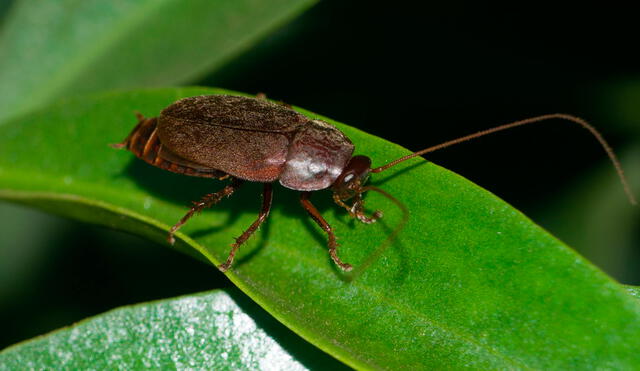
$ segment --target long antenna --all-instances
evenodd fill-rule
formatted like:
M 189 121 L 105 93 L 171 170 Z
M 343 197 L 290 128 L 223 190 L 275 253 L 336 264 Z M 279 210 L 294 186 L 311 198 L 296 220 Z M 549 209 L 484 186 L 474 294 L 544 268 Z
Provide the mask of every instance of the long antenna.
M 395 160 L 385 165 L 372 169 L 371 172 L 378 173 L 383 171 L 402 162 L 421 155 L 432 152 L 457 144 L 481 137 L 487 135 L 516 127 L 534 123 L 551 119 L 561 119 L 576 123 L 589 131 L 598 141 L 606 152 L 614 166 L 630 203 L 635 206 L 637 202 L 631 190 L 619 161 L 612 149 L 602 136 L 596 129 L 581 118 L 566 114 L 557 113 L 553 114 L 548 114 L 517 121 L 481 131 L 433 146 Z

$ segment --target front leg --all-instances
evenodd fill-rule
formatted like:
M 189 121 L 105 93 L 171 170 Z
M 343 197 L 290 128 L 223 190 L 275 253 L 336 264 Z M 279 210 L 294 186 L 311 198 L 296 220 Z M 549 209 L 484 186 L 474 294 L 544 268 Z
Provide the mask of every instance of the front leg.
M 365 214 L 364 209 L 364 201 L 360 193 L 356 194 L 355 199 L 352 206 L 347 205 L 340 197 L 340 195 L 334 192 L 333 198 L 335 203 L 342 207 L 346 209 L 351 217 L 356 218 L 362 222 L 366 224 L 370 224 L 374 223 L 383 216 L 382 211 L 376 210 L 370 217 Z
M 310 192 L 302 192 L 301 194 L 300 201 L 303 207 L 317 224 L 328 234 L 328 245 L 329 253 L 333 261 L 337 265 L 343 270 L 347 272 L 352 270 L 352 266 L 350 264 L 342 262 L 337 253 L 337 245 L 336 239 L 331 227 L 321 215 L 309 199 L 311 194 Z

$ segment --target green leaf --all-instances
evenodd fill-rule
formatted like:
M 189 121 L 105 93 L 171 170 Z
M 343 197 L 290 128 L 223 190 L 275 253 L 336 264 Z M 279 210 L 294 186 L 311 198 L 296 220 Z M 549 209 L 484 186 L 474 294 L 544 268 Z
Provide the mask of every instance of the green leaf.
M 330 192 L 317 192 L 313 199 L 340 239 L 339 253 L 344 260 L 358 266 L 373 256 L 380 255 L 352 282 L 333 266 L 326 251 L 326 237 L 298 205 L 298 193 L 275 186 L 274 205 L 270 219 L 240 252 L 228 278 L 274 316 L 310 342 L 355 368 L 540 368 L 544 369 L 633 368 L 640 364 L 640 304 L 622 287 L 503 201 L 457 175 L 419 158 L 372 176 L 372 182 L 404 202 L 411 212 L 409 223 L 392 246 L 381 253 L 377 248 L 400 220 L 400 211 L 389 201 L 377 194 L 366 195 L 369 208 L 385 210 L 383 222 L 368 226 L 352 221 L 344 210 L 332 205 Z M 166 230 L 183 215 L 189 202 L 224 186 L 223 182 L 180 176 L 147 165 L 128 152 L 114 150 L 106 144 L 120 142 L 135 125 L 134 109 L 149 117 L 180 97 L 224 91 L 192 88 L 115 93 L 61 103 L 0 128 L 0 197 L 64 215 L 138 233 L 165 245 Z M 217 265 L 227 257 L 229 245 L 255 218 L 260 207 L 260 184 L 249 184 L 230 198 L 186 224 L 174 249 L 195 253 Z M 347 126 L 335 123 L 356 145 L 358 153 L 370 155 L 376 166 L 408 153 L 405 149 Z
M 0 369 L 200 369 L 231 369 L 235 370 L 278 369 L 302 370 L 308 367 L 340 369 L 344 367 L 289 331 L 241 294 L 232 289 L 229 294 L 218 290 L 205 293 L 122 307 L 85 320 L 76 324 L 10 347 L 0 352 Z
M 37 1 L 17 0 L 7 17 L 4 27 L 0 34 L 0 120 L 29 110 L 59 97 L 115 88 L 158 86 L 192 81 L 212 69 L 228 61 L 270 31 L 310 6 L 316 0 L 191 0 L 187 2 L 179 0 L 83 0 Z
M 623 189 L 610 164 L 606 157 L 602 156 L 599 161 L 591 163 L 591 168 L 551 199 L 534 212 L 535 220 L 569 244 L 577 248 L 582 254 L 621 282 L 638 282 L 640 278 L 640 262 L 638 255 L 640 244 L 640 208 L 630 206 L 623 193 Z M 611 79 L 587 88 L 584 92 L 588 107 L 592 111 L 589 115 L 591 121 L 599 127 L 607 128 L 613 134 L 614 148 L 619 156 L 633 193 L 640 196 L 640 107 L 637 103 L 640 99 L 640 80 L 631 78 Z
M 604 159 L 598 163 L 594 163 L 590 172 L 586 174 L 569 189 L 564 190 L 555 200 L 550 200 L 537 214 L 536 220 L 570 244 L 580 248 L 580 252 L 622 282 L 633 282 L 637 280 L 640 263 L 637 259 L 637 249 L 640 244 L 640 233 L 638 233 L 640 224 L 640 208 L 631 206 L 624 194 L 623 189 L 610 164 Z M 640 194 L 640 143 L 621 148 L 618 152 L 634 194 Z
M 640 299 L 640 287 L 634 286 L 625 285 L 622 287 L 625 287 L 630 294 L 634 297 Z

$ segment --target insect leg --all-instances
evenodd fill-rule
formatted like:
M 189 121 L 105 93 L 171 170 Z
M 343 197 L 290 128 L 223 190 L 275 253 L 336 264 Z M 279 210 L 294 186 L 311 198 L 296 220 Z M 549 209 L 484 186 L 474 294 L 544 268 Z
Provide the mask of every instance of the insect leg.
M 350 264 L 342 262 L 337 255 L 337 244 L 335 236 L 331 227 L 321 215 L 310 201 L 309 199 L 311 194 L 310 192 L 302 192 L 301 194 L 300 201 L 303 207 L 317 224 L 328 234 L 328 247 L 330 255 L 335 264 L 339 266 L 342 270 L 347 271 L 353 270 Z
M 272 200 L 272 183 L 264 183 L 263 193 L 262 208 L 256 220 L 251 225 L 240 237 L 236 238 L 236 242 L 232 244 L 232 248 L 225 263 L 220 265 L 218 268 L 223 272 L 229 269 L 239 248 L 259 227 L 266 219 L 268 216 L 271 208 Z
M 217 192 L 205 195 L 200 201 L 192 203 L 193 205 L 187 214 L 180 219 L 170 230 L 167 239 L 169 243 L 173 245 L 175 241 L 174 237 L 174 233 L 191 218 L 194 214 L 219 202 L 225 197 L 229 197 L 242 184 L 242 180 L 233 178 L 230 184 L 221 190 Z
M 374 223 L 383 216 L 382 211 L 376 210 L 370 217 L 365 214 L 364 207 L 364 200 L 362 200 L 361 192 L 355 195 L 355 200 L 352 206 L 347 205 L 345 202 L 340 199 L 340 194 L 334 193 L 333 197 L 335 202 L 340 206 L 346 209 L 351 217 L 356 218 L 362 222 L 366 224 L 370 224 Z

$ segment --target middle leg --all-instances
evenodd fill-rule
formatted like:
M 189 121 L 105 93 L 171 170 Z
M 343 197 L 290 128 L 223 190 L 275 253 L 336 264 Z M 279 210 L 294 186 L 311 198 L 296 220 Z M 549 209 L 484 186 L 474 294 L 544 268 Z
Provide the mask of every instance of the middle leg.
M 235 243 L 231 245 L 232 248 L 225 263 L 221 264 L 218 268 L 223 272 L 229 269 L 239 248 L 259 227 L 266 219 L 269 214 L 272 202 L 272 183 L 264 183 L 263 194 L 262 207 L 257 219 L 254 221 L 248 229 L 244 231 L 242 235 L 237 238 Z

